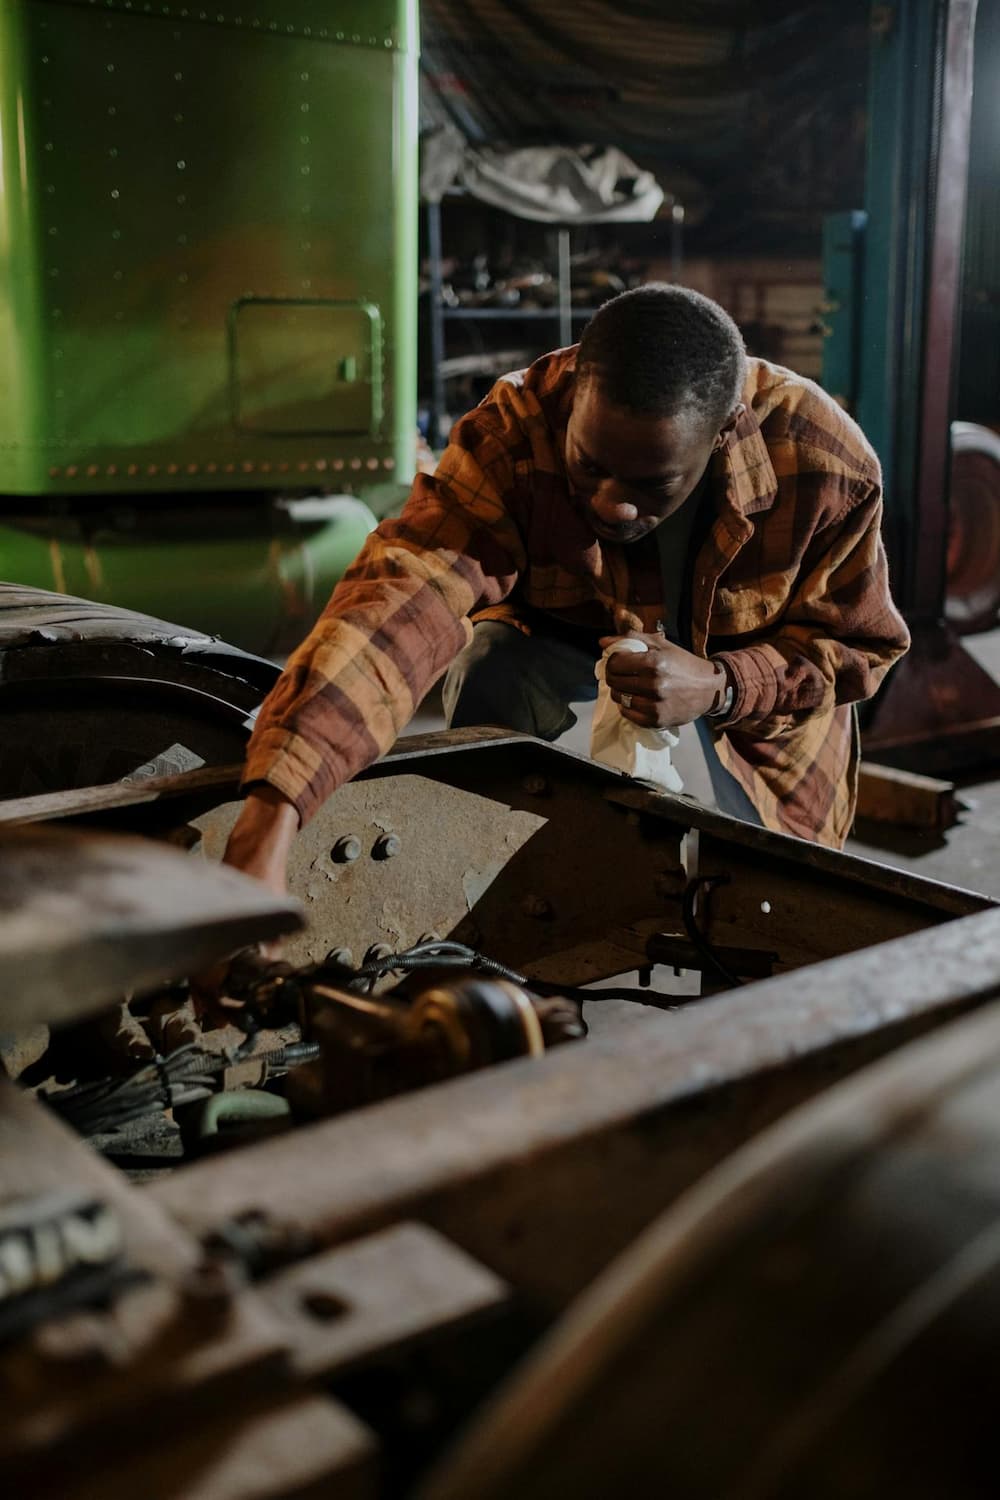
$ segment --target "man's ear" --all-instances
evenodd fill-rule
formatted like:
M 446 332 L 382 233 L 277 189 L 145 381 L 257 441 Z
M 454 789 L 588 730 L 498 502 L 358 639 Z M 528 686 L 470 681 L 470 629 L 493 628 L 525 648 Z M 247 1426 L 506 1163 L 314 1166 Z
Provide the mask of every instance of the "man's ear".
M 739 419 L 746 410 L 744 403 L 738 402 L 720 428 L 713 446 L 716 450 L 721 447 L 729 433 L 733 431 Z

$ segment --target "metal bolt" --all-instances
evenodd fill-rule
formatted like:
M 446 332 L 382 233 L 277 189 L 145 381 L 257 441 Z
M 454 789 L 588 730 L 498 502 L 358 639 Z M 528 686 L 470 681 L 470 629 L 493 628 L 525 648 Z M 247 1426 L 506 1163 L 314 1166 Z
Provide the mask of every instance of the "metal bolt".
M 552 907 L 548 900 L 537 895 L 529 894 L 523 898 L 521 905 L 522 912 L 527 916 L 538 919 L 544 919 L 552 916 Z
M 353 835 L 346 835 L 337 840 L 331 851 L 331 859 L 337 863 L 349 863 L 357 860 L 362 852 L 362 845 L 360 839 Z
M 372 850 L 372 857 L 377 860 L 385 860 L 393 857 L 399 853 L 401 848 L 401 841 L 397 835 L 390 833 L 380 836 L 376 841 Z
M 385 943 L 373 943 L 366 951 L 364 955 L 363 963 L 366 964 L 373 961 L 387 958 L 393 955 L 394 949 L 389 945 Z
M 539 796 L 547 794 L 549 790 L 549 784 L 546 778 L 540 774 L 534 773 L 525 776 L 522 781 L 523 790 L 530 795 Z
M 207 1257 L 185 1273 L 180 1282 L 180 1290 L 186 1301 L 195 1305 L 206 1314 L 227 1312 L 235 1294 L 240 1288 L 244 1279 L 241 1269 L 235 1261 L 216 1257 Z

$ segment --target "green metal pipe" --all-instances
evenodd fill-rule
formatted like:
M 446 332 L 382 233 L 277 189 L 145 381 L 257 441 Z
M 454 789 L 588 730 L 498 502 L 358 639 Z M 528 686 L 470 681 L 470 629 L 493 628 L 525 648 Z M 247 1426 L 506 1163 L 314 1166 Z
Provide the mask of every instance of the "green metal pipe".
M 98 514 L 7 515 L 0 520 L 0 577 L 136 610 L 199 629 L 263 656 L 282 656 L 304 637 L 335 585 L 377 522 L 368 506 L 353 496 L 341 496 L 279 502 L 255 500 L 229 505 L 207 505 L 203 496 L 197 507 L 161 509 L 122 506 Z

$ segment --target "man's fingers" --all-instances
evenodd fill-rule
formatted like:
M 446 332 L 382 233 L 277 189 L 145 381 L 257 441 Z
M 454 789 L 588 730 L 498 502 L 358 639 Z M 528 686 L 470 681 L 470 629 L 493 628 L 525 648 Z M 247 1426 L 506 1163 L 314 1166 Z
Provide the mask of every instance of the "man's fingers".
M 654 680 L 662 668 L 658 668 L 655 662 L 630 654 L 619 653 L 608 659 L 605 670 L 606 678 L 610 683 L 619 679 L 634 681 Z
M 634 705 L 628 709 L 622 708 L 622 715 L 636 726 L 643 728 L 660 728 L 655 712 L 651 709 L 643 708 Z
M 623 695 L 612 693 L 612 699 L 618 706 L 623 716 L 639 727 L 658 727 L 659 705 L 652 699 L 626 693 L 624 697 L 627 701 L 623 701 Z

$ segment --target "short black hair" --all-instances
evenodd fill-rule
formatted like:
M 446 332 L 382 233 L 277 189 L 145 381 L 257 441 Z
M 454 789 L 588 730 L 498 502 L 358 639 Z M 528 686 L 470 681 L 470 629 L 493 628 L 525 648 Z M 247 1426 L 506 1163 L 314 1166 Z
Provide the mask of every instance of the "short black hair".
M 738 403 L 746 377 L 746 353 L 742 336 L 729 314 L 714 301 L 690 289 L 670 284 L 650 283 L 621 294 L 601 306 L 582 334 L 576 361 L 577 377 L 597 379 L 607 400 L 632 412 L 662 416 L 688 412 L 705 425 L 721 426 Z

